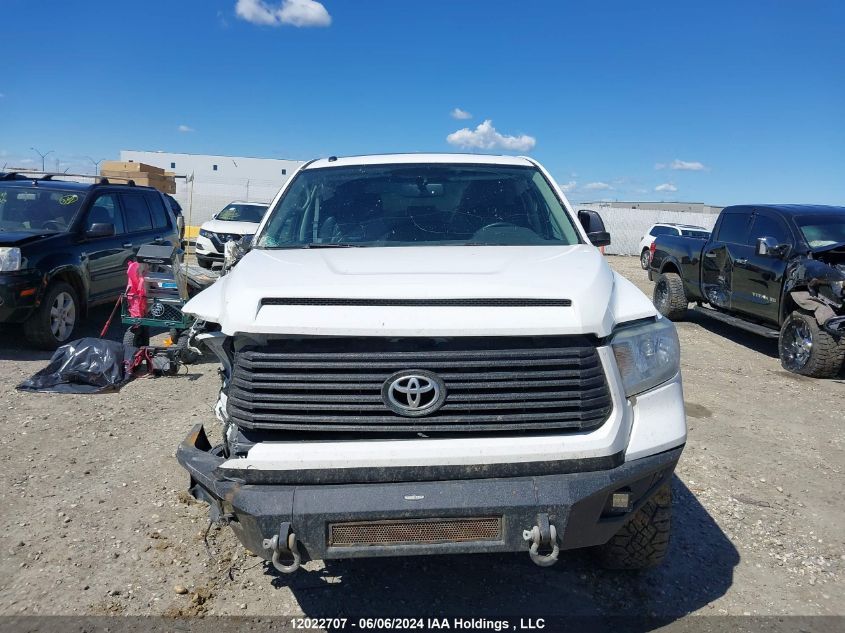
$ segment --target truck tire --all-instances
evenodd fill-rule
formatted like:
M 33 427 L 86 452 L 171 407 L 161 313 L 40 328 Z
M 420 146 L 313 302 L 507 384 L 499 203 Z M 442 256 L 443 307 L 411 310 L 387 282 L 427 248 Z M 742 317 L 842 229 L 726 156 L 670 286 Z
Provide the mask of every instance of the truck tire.
M 79 300 L 76 290 L 66 282 L 56 281 L 48 286 L 41 302 L 37 309 L 23 324 L 24 336 L 30 344 L 40 349 L 53 350 L 73 339 L 80 316 L 80 307 Z
M 657 278 L 654 290 L 653 298 L 653 302 L 660 314 L 673 321 L 682 320 L 686 315 L 689 302 L 686 296 L 681 277 L 675 273 L 661 273 Z
M 643 270 L 648 270 L 650 265 L 651 254 L 649 249 L 646 248 L 642 250 L 640 257 L 640 263 Z
M 638 570 L 656 566 L 662 562 L 668 549 L 671 523 L 671 492 L 669 484 L 664 484 L 634 515 L 607 543 L 596 548 L 596 555 L 601 566 L 607 569 L 619 569 Z
M 838 340 L 821 328 L 811 313 L 799 310 L 791 313 L 785 320 L 781 328 L 778 347 L 782 366 L 789 371 L 797 374 L 819 378 L 832 378 L 838 375 L 845 361 L 845 337 Z
M 124 334 L 123 341 L 124 346 L 130 346 L 136 348 L 149 345 L 150 339 L 149 327 L 141 325 L 135 325 L 128 328 Z

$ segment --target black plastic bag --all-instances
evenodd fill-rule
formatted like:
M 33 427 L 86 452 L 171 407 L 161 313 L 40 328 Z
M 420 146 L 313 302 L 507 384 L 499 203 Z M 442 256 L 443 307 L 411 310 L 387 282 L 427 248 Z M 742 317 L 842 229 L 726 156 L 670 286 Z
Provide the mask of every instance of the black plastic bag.
M 47 366 L 17 386 L 17 390 L 40 392 L 71 393 L 95 393 L 118 390 L 133 377 L 126 372 L 127 360 L 131 361 L 136 350 L 119 342 L 95 338 L 82 338 L 60 347 L 56 350 Z

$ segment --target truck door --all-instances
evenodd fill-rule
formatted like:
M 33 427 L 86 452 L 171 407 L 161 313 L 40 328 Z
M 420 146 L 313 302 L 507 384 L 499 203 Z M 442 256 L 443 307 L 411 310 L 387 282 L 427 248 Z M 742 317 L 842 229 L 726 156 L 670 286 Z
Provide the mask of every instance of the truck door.
M 752 215 L 752 222 L 747 241 L 748 245 L 745 250 L 748 254 L 735 261 L 734 280 L 734 293 L 737 298 L 735 309 L 775 325 L 779 324 L 779 308 L 780 296 L 786 265 L 786 257 L 769 255 L 763 256 L 757 254 L 756 247 L 757 239 L 763 237 L 773 237 L 778 244 L 787 244 L 794 248 L 794 241 L 786 224 L 776 215 L 766 211 L 755 211 Z
M 703 295 L 713 306 L 728 310 L 733 308 L 733 292 L 734 259 L 743 258 L 750 221 L 750 214 L 742 209 L 736 209 L 723 213 L 710 239 L 704 246 L 701 265 L 701 283 Z
M 92 303 L 113 297 L 116 293 L 114 288 L 122 288 L 126 282 L 126 260 L 131 253 L 125 248 L 124 243 L 126 239 L 124 223 L 116 193 L 102 193 L 96 197 L 87 212 L 82 227 L 84 243 L 81 247 L 83 262 L 87 267 L 89 278 L 89 298 Z M 95 224 L 114 224 L 114 236 L 84 238 L 84 233 Z

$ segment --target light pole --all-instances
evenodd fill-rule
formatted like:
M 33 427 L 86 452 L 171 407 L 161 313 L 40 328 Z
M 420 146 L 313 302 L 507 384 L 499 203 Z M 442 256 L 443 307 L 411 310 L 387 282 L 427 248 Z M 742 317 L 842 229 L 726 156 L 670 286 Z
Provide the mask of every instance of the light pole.
M 95 160 L 89 156 L 85 157 L 94 164 L 95 168 L 95 176 L 99 174 L 99 165 L 104 159 Z
M 38 153 L 41 158 L 42 162 L 42 170 L 40 171 L 44 172 L 45 170 L 45 157 L 50 154 L 54 152 L 54 150 L 51 150 L 45 153 L 42 153 L 37 149 L 34 147 L 29 148 L 37 153 Z

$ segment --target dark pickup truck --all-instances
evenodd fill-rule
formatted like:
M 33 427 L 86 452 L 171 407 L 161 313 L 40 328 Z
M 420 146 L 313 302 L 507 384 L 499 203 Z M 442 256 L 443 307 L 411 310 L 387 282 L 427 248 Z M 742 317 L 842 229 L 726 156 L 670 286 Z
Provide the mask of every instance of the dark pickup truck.
M 726 207 L 721 213 L 710 237 L 706 239 L 667 235 L 657 237 L 649 271 L 649 278 L 656 281 L 653 303 L 663 315 L 673 320 L 682 319 L 692 301 L 699 312 L 744 329 L 779 340 L 779 353 L 782 365 L 789 371 L 813 377 L 835 377 L 841 371 L 845 354 L 845 207 L 802 205 L 751 205 Z

